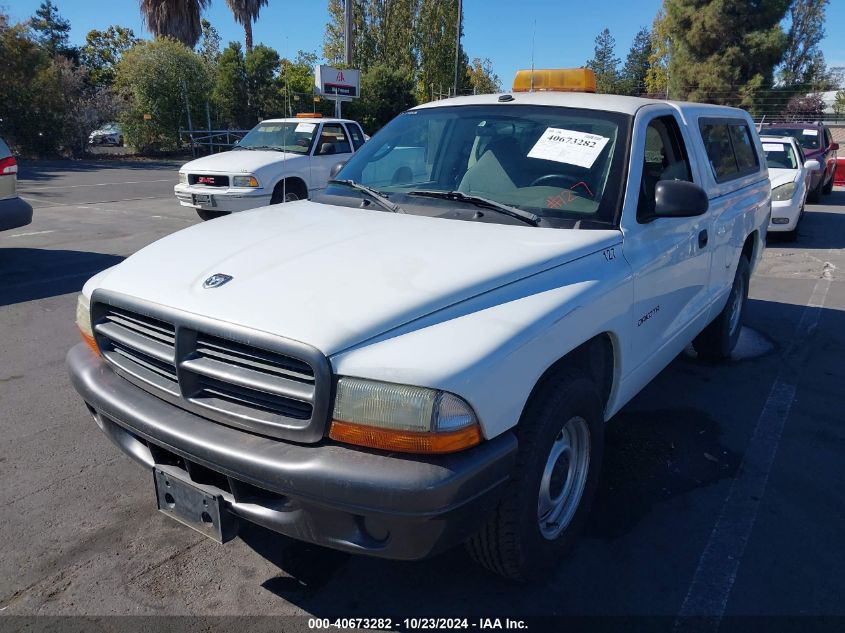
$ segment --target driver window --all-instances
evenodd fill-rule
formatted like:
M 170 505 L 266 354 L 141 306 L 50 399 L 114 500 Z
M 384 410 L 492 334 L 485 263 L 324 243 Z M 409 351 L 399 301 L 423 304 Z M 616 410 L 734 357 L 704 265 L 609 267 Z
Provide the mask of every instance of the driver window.
M 637 214 L 638 218 L 648 217 L 653 213 L 655 205 L 655 194 L 657 183 L 662 180 L 673 180 L 692 181 L 688 155 L 677 123 L 672 115 L 654 119 L 647 128 L 640 196 Z
M 351 146 L 348 138 L 343 128 L 340 124 L 325 124 L 322 129 L 320 136 L 317 143 L 315 155 L 324 155 L 345 154 L 351 152 Z

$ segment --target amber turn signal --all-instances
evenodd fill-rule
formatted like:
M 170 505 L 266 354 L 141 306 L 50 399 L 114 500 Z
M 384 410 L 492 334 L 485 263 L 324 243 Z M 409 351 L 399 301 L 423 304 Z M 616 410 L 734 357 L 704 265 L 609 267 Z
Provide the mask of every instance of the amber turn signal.
M 332 420 L 329 437 L 339 442 L 389 451 L 422 454 L 438 454 L 451 453 L 467 449 L 477 445 L 483 440 L 478 423 L 453 431 L 422 433 L 387 429 L 351 423 L 339 420 Z
M 94 337 L 80 329 L 80 333 L 81 337 L 86 344 L 96 355 L 100 355 L 100 351 Z

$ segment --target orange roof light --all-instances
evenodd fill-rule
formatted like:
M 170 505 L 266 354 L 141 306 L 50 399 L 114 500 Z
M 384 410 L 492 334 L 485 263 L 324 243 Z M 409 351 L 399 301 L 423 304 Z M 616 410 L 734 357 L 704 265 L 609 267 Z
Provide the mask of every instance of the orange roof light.
M 294 116 L 297 118 L 322 118 L 322 114 L 320 113 L 308 112 L 304 112 L 302 113 L 298 113 Z
M 592 70 L 585 68 L 576 69 L 549 69 L 519 70 L 515 77 L 512 92 L 548 91 L 561 92 L 579 92 L 596 93 L 596 76 Z

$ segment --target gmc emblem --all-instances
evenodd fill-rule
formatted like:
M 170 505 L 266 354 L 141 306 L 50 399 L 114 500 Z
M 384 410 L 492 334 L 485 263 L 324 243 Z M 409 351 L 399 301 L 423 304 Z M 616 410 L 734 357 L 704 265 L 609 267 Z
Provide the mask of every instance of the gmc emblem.
M 215 183 L 215 178 L 210 176 L 199 176 L 196 181 L 200 184 L 205 184 L 214 185 Z

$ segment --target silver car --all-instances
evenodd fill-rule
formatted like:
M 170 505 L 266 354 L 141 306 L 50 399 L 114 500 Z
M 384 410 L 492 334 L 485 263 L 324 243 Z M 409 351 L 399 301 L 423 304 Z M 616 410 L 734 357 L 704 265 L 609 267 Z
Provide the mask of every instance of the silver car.
M 32 220 L 33 211 L 31 205 L 17 196 L 16 184 L 18 165 L 14 156 L 6 143 L 0 138 L 0 231 L 15 228 L 29 224 Z

